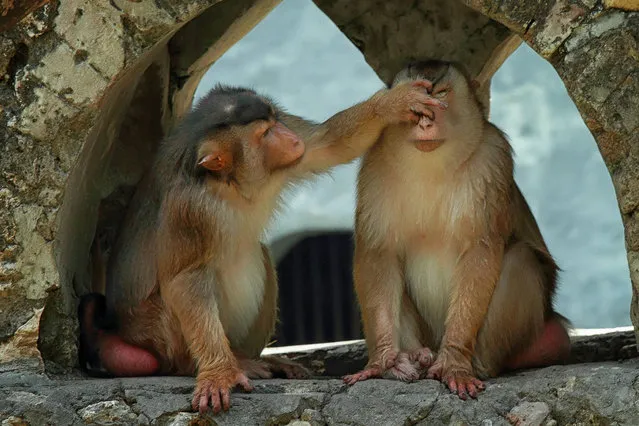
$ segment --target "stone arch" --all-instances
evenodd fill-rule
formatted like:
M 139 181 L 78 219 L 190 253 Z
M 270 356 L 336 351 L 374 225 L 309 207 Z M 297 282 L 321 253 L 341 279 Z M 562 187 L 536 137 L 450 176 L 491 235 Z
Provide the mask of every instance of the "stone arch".
M 4 76 L 0 99 L 4 113 L 0 118 L 0 138 L 6 142 L 0 161 L 0 226 L 0 296 L 5 304 L 0 319 L 0 362 L 41 363 L 40 353 L 52 367 L 70 368 L 75 364 L 75 308 L 78 295 L 87 290 L 89 279 L 89 250 L 96 228 L 116 229 L 130 193 L 161 135 L 189 108 L 195 89 L 206 69 L 280 2 L 276 0 L 186 0 L 167 2 L 128 2 L 97 3 L 87 0 L 45 2 L 0 36 L 0 72 Z M 560 1 L 546 8 L 518 7 L 514 0 L 493 11 L 488 2 L 465 2 L 487 16 L 460 3 L 441 0 L 379 4 L 368 0 L 315 0 L 315 4 L 326 13 L 359 49 L 385 82 L 409 59 L 430 56 L 466 62 L 470 72 L 487 80 L 523 38 L 555 66 L 596 139 L 613 177 L 625 223 L 630 265 L 635 287 L 639 280 L 639 226 L 635 216 L 639 190 L 635 185 L 638 107 L 639 87 L 636 64 L 639 15 L 600 6 L 566 6 Z M 605 55 L 595 56 L 590 45 L 603 47 Z M 594 75 L 583 75 L 580 70 L 596 66 Z M 98 225 L 98 206 L 104 212 Z M 633 309 L 633 321 L 637 324 L 637 309 Z

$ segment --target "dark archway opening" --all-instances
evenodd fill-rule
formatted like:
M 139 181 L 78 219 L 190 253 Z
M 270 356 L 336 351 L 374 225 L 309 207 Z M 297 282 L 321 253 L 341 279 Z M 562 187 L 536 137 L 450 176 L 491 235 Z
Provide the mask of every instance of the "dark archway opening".
M 275 333 L 273 346 L 282 346 L 362 339 L 359 311 L 352 283 L 353 238 L 351 232 L 332 232 L 306 238 L 294 246 L 277 265 L 279 283 L 280 319 Z

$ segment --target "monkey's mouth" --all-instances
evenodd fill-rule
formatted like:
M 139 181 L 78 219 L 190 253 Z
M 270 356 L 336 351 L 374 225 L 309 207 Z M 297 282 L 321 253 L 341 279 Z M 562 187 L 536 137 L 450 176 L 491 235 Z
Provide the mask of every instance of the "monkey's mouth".
M 414 142 L 417 149 L 423 152 L 430 152 L 440 147 L 445 141 L 445 139 L 431 139 L 429 140 L 417 140 Z

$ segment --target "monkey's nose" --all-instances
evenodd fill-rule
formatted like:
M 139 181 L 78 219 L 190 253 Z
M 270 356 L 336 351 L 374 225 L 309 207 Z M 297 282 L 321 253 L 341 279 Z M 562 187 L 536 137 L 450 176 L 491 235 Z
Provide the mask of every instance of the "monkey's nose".
M 433 126 L 434 124 L 433 119 L 434 121 L 434 115 L 433 113 L 433 117 L 422 116 L 419 121 L 418 124 L 420 128 L 424 130 Z

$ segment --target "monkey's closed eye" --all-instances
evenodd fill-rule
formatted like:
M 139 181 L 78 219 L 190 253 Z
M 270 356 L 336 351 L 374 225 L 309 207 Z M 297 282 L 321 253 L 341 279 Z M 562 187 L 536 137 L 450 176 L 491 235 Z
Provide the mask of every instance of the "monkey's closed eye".
M 443 89 L 436 91 L 433 92 L 432 96 L 436 98 L 444 98 L 449 93 L 449 89 L 447 88 L 443 88 Z

